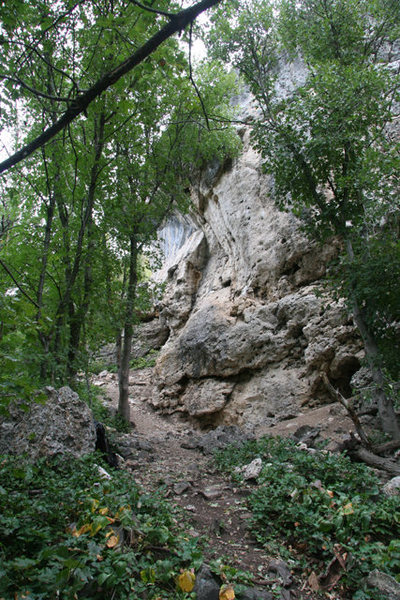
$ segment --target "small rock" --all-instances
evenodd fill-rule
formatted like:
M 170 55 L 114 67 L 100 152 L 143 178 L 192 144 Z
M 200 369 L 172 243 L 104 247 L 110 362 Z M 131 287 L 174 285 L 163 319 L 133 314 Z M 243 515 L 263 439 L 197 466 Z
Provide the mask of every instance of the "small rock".
M 136 443 L 136 448 L 143 451 L 148 452 L 154 452 L 154 449 L 151 443 L 145 440 L 140 440 L 139 438 Z
M 259 588 L 248 588 L 241 592 L 240 596 L 240 600 L 273 600 L 273 595 L 269 592 Z
M 108 373 L 108 371 L 106 370 L 102 370 L 104 371 L 101 371 L 98 375 L 99 378 L 103 378 L 107 377 Z
M 191 487 L 191 484 L 188 482 L 183 481 L 181 482 L 175 483 L 173 487 L 173 490 L 176 495 L 181 495 Z
M 387 482 L 383 487 L 383 491 L 386 496 L 393 496 L 400 495 L 400 476 L 396 476 Z
M 385 573 L 375 570 L 370 573 L 366 579 L 366 581 L 369 586 L 377 588 L 382 594 L 382 598 L 386 600 L 400 600 L 400 584 L 392 577 Z
M 319 436 L 320 432 L 320 427 L 313 427 L 309 425 L 303 425 L 294 432 L 293 437 L 299 442 L 305 443 L 306 445 L 311 446 L 315 439 Z
M 213 500 L 218 498 L 222 496 L 223 492 L 222 488 L 218 486 L 212 486 L 208 487 L 203 489 L 204 490 L 199 490 L 199 493 L 207 500 Z
M 283 561 L 279 560 L 272 560 L 268 566 L 268 570 L 277 573 L 281 577 L 284 587 L 290 586 L 292 582 L 292 576 L 291 571 L 287 564 Z
M 207 564 L 203 564 L 196 575 L 196 580 L 194 590 L 197 600 L 219 600 L 219 593 L 220 587 Z
M 256 458 L 250 463 L 242 467 L 237 467 L 236 471 L 242 474 L 244 480 L 249 480 L 256 479 L 259 475 L 262 469 L 262 462 L 261 458 Z
M 98 466 L 98 471 L 102 479 L 111 479 L 111 475 L 103 468 L 104 467 Z
M 185 449 L 196 449 L 200 447 L 199 442 L 199 438 L 198 438 L 194 436 L 190 436 L 185 440 L 181 443 L 181 447 Z

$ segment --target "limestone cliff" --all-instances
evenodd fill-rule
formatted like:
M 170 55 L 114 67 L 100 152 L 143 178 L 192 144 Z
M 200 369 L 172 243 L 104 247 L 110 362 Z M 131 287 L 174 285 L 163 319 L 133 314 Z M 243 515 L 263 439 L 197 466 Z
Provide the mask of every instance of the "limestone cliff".
M 346 312 L 340 305 L 317 293 L 329 259 L 335 254 L 335 243 L 322 249 L 311 244 L 300 231 L 299 224 L 293 216 L 279 211 L 271 198 L 271 181 L 261 170 L 260 158 L 250 145 L 248 130 L 242 130 L 244 149 L 239 159 L 228 165 L 211 165 L 193 195 L 193 209 L 185 243 L 169 257 L 164 270 L 167 286 L 160 310 L 161 324 L 171 332 L 156 364 L 158 391 L 153 400 L 154 406 L 166 412 L 181 411 L 202 422 L 247 424 L 266 427 L 281 419 L 297 414 L 305 403 L 312 405 L 329 400 L 319 375 L 323 370 L 335 386 L 348 394 L 350 378 L 359 367 L 362 356 L 361 346 Z

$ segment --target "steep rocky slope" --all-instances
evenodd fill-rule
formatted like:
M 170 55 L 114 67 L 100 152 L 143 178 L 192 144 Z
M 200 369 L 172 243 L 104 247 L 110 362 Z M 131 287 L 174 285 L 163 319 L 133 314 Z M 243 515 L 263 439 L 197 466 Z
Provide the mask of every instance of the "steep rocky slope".
M 271 198 L 271 180 L 261 172 L 260 158 L 249 143 L 249 132 L 245 128 L 241 131 L 245 148 L 234 164 L 212 164 L 193 193 L 193 211 L 180 230 L 181 246 L 169 255 L 162 271 L 168 285 L 160 309 L 159 326 L 169 332 L 169 339 L 163 347 L 156 366 L 158 392 L 153 397 L 154 406 L 165 412 L 181 411 L 202 423 L 267 425 L 297 414 L 305 404 L 314 405 L 328 401 L 327 393 L 321 381 L 320 372 L 325 372 L 333 384 L 347 396 L 351 376 L 358 370 L 362 356 L 361 345 L 344 307 L 321 294 L 321 280 L 328 262 L 336 252 L 335 242 L 322 249 L 311 244 L 300 231 L 299 224 L 293 216 L 279 211 Z M 162 235 L 168 239 L 168 226 Z M 187 236 L 181 236 L 183 227 Z

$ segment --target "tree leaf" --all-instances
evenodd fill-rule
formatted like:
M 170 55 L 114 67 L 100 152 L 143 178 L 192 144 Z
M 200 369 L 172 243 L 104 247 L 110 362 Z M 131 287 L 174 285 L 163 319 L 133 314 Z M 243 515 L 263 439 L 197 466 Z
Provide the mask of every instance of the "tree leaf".
M 185 570 L 178 576 L 177 581 L 178 587 L 183 591 L 188 593 L 192 591 L 194 587 L 195 581 L 195 576 L 193 572 L 188 570 Z
M 219 593 L 219 600 L 234 600 L 235 598 L 235 593 L 233 587 L 230 585 L 223 585 L 220 590 Z
M 119 536 L 117 535 L 111 535 L 108 539 L 106 543 L 106 546 L 109 548 L 113 548 L 118 545 L 119 541 Z

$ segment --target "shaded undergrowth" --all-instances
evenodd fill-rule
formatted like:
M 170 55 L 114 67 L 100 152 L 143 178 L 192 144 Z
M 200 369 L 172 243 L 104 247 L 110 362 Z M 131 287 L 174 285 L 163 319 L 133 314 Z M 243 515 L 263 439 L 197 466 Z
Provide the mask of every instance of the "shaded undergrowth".
M 62 458 L 42 459 L 33 464 L 11 456 L 0 457 L 0 587 L 0 598 L 17 600 L 22 599 L 71 599 L 83 598 L 100 599 L 185 598 L 189 596 L 177 586 L 176 580 L 182 570 L 199 567 L 201 554 L 192 538 L 185 536 L 181 517 L 177 510 L 158 495 L 142 494 L 130 475 L 121 471 L 113 471 L 109 479 L 101 478 L 98 466 L 102 464 L 101 456 L 97 454 L 80 459 Z
M 356 599 L 377 598 L 374 592 L 368 591 L 362 582 L 374 567 L 400 580 L 400 497 L 387 497 L 383 495 L 377 477 L 366 465 L 353 463 L 346 455 L 335 455 L 318 451 L 313 454 L 297 448 L 294 442 L 277 438 L 264 438 L 258 441 L 253 441 L 238 449 L 232 447 L 218 453 L 215 458 L 220 469 L 229 472 L 239 485 L 243 481 L 237 469 L 258 457 L 262 459 L 263 468 L 248 499 L 248 506 L 252 513 L 250 528 L 257 541 L 273 554 L 277 553 L 299 570 L 322 591 L 334 588 L 349 597 Z

